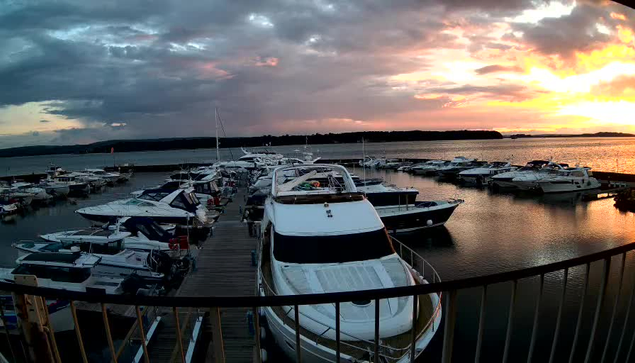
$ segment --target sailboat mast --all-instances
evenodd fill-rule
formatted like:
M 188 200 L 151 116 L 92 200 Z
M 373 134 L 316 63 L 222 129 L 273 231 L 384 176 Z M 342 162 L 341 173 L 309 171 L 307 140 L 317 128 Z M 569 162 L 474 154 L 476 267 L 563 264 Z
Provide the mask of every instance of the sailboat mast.
M 220 158 L 219 141 L 219 134 L 218 111 L 216 106 L 215 109 L 215 125 L 216 145 L 216 150 L 217 162 L 220 162 Z

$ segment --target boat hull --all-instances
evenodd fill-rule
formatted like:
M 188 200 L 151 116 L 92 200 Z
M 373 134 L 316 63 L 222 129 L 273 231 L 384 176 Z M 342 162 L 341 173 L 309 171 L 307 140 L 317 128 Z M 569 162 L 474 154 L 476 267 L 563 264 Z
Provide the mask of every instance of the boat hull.
M 141 215 L 137 216 L 133 215 L 127 215 L 124 217 L 145 217 L 150 218 L 159 223 L 175 224 L 180 225 L 185 225 L 192 224 L 193 218 L 180 217 L 176 216 L 149 216 Z M 85 212 L 75 211 L 86 219 L 98 222 L 109 222 L 115 219 L 120 218 L 125 216 L 122 215 L 111 215 L 93 214 Z
M 547 182 L 538 184 L 543 193 L 559 193 L 576 192 L 595 189 L 599 189 L 601 186 L 599 182 L 596 180 L 594 181 L 590 181 L 586 183 L 553 183 Z
M 414 204 L 419 191 L 413 190 L 409 190 L 407 191 L 383 192 L 372 193 L 374 192 L 366 193 L 366 196 L 369 201 L 374 207 L 389 206 L 396 206 L 401 205 Z
M 388 231 L 395 232 L 407 232 L 429 228 L 438 227 L 444 225 L 451 216 L 456 208 L 458 207 L 459 203 L 439 202 L 438 205 L 426 207 L 420 202 L 416 204 L 405 206 L 392 206 L 376 208 L 377 212 Z

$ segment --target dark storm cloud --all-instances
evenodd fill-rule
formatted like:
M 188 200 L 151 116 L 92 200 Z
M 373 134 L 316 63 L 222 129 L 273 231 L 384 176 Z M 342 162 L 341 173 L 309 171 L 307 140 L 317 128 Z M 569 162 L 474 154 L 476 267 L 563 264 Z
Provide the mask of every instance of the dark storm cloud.
M 134 137 L 187 136 L 194 134 L 212 134 L 211 119 L 214 105 L 220 107 L 225 119 L 231 122 L 230 134 L 263 133 L 282 121 L 334 118 L 373 120 L 404 111 L 415 111 L 439 106 L 413 99 L 413 92 L 393 90 L 384 78 L 397 74 L 425 70 L 429 65 L 423 55 L 444 48 L 464 48 L 455 35 L 441 31 L 458 16 L 486 13 L 493 19 L 516 14 L 539 3 L 515 0 L 440 1 L 323 1 L 289 2 L 281 0 L 261 1 L 177 1 L 163 0 L 90 2 L 74 1 L 13 3 L 0 1 L 0 89 L 0 107 L 43 101 L 48 114 L 79 120 L 92 128 L 57 131 L 55 142 L 75 142 L 79 140 Z M 525 35 L 546 51 L 550 49 L 540 29 L 526 28 Z M 486 48 L 505 50 L 507 46 L 489 38 L 474 40 Z M 505 88 L 477 89 L 472 92 L 505 94 Z M 520 95 L 523 91 L 506 89 L 508 95 Z M 473 17 L 487 23 L 482 15 Z M 125 127 L 110 126 L 124 123 Z M 447 92 L 461 92 L 459 88 Z

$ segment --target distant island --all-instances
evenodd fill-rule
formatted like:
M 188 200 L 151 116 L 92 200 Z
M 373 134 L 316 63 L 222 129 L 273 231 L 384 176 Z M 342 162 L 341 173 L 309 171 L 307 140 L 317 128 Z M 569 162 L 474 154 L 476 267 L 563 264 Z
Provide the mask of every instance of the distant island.
M 596 133 L 570 134 L 543 134 L 537 135 L 523 134 L 519 134 L 507 135 L 504 137 L 509 138 L 555 138 L 578 137 L 635 137 L 635 134 L 616 132 L 600 132 Z
M 303 135 L 287 135 L 277 136 L 267 135 L 255 137 L 225 137 L 220 139 L 221 148 L 273 146 L 309 144 L 333 144 L 361 142 L 362 138 L 367 142 L 425 141 L 444 140 L 465 140 L 502 139 L 503 135 L 496 131 L 471 131 L 467 130 L 451 131 L 376 131 Z M 209 137 L 193 137 L 191 138 L 175 138 L 128 140 L 112 140 L 83 145 L 72 145 L 50 146 L 41 145 L 0 149 L 0 157 L 8 157 L 65 154 L 110 153 L 112 149 L 116 152 L 155 151 L 186 149 L 214 148 L 216 143 L 215 138 Z

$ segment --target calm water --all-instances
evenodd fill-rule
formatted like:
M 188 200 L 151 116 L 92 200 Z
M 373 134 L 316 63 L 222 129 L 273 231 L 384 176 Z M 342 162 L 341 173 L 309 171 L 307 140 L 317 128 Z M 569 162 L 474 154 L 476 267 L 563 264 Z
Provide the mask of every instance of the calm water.
M 367 171 L 367 177 L 381 177 L 391 183 L 419 188 L 423 200 L 458 198 L 465 200 L 444 228 L 426 233 L 409 235 L 400 238 L 428 260 L 438 271 L 443 281 L 493 273 L 549 263 L 587 254 L 635 241 L 635 214 L 621 212 L 614 208 L 612 199 L 581 203 L 579 195 L 536 196 L 520 194 L 492 194 L 488 190 L 462 187 L 428 178 L 395 172 Z M 635 139 L 550 139 L 432 142 L 366 144 L 368 154 L 392 157 L 450 158 L 459 155 L 489 160 L 513 159 L 514 163 L 523 163 L 531 159 L 552 157 L 556 160 L 573 164 L 579 162 L 599 170 L 615 171 L 618 163 L 620 171 L 635 172 Z M 138 173 L 128 184 L 111 188 L 72 203 L 67 201 L 32 211 L 0 224 L 0 264 L 11 265 L 18 255 L 9 245 L 20 239 L 35 239 L 37 234 L 90 225 L 73 211 L 84 206 L 98 204 L 128 196 L 130 191 L 161 182 L 168 174 Z M 482 361 L 501 361 L 508 316 L 511 283 L 489 287 Z M 515 306 L 511 361 L 524 360 L 527 354 L 538 288 L 538 280 L 520 281 L 518 298 Z M 463 291 L 459 294 L 455 351 L 456 361 L 473 360 L 481 295 L 479 291 Z M 51 161 L 70 170 L 93 166 L 112 164 L 112 156 L 96 154 L 0 159 L 0 169 L 11 174 L 43 171 Z M 561 291 L 562 273 L 546 275 L 545 291 L 542 301 L 535 361 L 544 361 L 548 359 Z M 566 354 L 571 345 L 581 299 L 584 274 L 583 267 L 570 271 L 561 333 L 557 361 L 567 360 Z M 210 161 L 214 159 L 214 150 L 196 150 L 116 154 L 116 163 L 154 164 Z M 580 355 L 587 345 L 602 267 L 598 264 L 592 267 L 589 292 L 586 297 L 580 340 Z M 316 155 L 327 158 L 361 157 L 361 144 L 312 146 Z M 605 311 L 610 312 L 617 287 L 617 276 L 621 262 L 615 257 L 612 268 L 612 277 Z M 623 292 L 613 340 L 616 346 L 623 320 L 627 294 Z M 442 334 L 437 335 L 423 358 L 439 358 Z M 633 258 L 628 256 L 625 286 L 632 287 L 634 270 Z M 272 148 L 291 156 L 296 146 Z M 606 334 L 608 319 L 602 319 L 598 335 Z M 633 332 L 629 330 L 626 337 L 628 344 Z M 614 352 L 607 357 L 612 361 Z
M 523 139 L 439 141 L 381 143 L 369 143 L 365 145 L 367 155 L 401 158 L 440 158 L 449 159 L 458 155 L 492 161 L 499 160 L 510 160 L 517 164 L 523 164 L 530 160 L 553 158 L 558 161 L 573 164 L 580 163 L 602 171 L 618 171 L 635 173 L 635 138 L 543 138 L 541 139 Z M 113 154 L 57 155 L 10 158 L 0 158 L 0 176 L 36 173 L 44 172 L 51 163 L 73 170 L 89 167 L 101 167 L 116 164 L 131 163 L 139 165 L 168 164 L 175 164 L 187 162 L 210 162 L 215 160 L 216 152 L 212 149 L 199 149 L 195 150 L 184 150 L 118 153 Z M 334 158 L 362 158 L 362 143 L 354 144 L 310 145 L 314 154 L 327 159 Z M 221 159 L 229 160 L 243 155 L 240 149 L 221 149 Z M 291 156 L 302 146 L 274 146 L 269 149 Z

